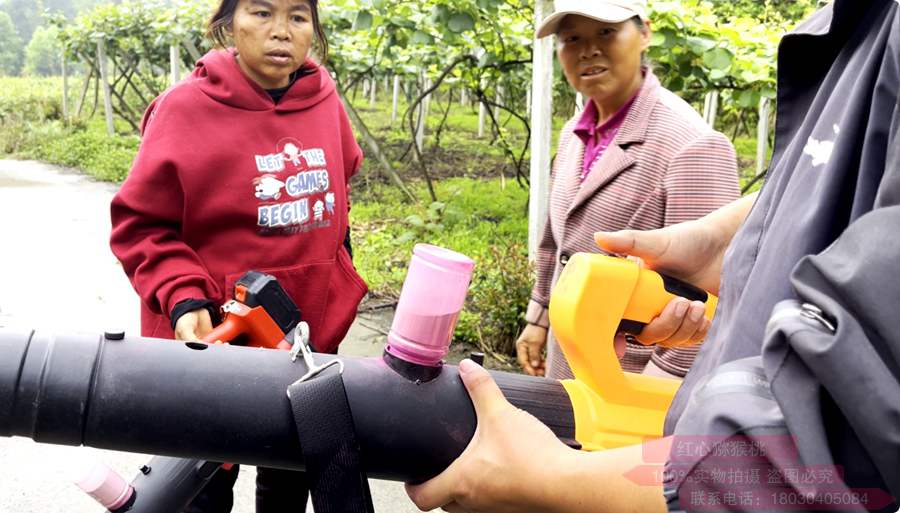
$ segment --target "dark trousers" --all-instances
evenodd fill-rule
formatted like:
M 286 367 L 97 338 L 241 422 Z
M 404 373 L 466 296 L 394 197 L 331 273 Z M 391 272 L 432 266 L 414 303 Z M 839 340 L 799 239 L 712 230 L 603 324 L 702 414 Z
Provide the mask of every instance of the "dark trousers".
M 258 467 L 256 483 L 256 513 L 305 513 L 308 496 L 308 486 L 305 473 L 302 472 Z M 231 470 L 220 469 L 186 509 L 184 513 L 230 513 L 233 506 L 233 488 L 238 476 L 239 466 L 235 465 Z

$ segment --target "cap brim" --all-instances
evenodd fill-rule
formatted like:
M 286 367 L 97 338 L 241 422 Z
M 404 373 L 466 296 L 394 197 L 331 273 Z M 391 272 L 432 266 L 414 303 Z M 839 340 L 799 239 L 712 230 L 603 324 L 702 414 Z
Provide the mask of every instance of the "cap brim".
M 586 17 L 597 21 L 609 23 L 620 23 L 639 15 L 639 14 L 631 10 L 611 5 L 606 5 L 599 9 L 594 9 L 589 13 L 582 11 L 571 10 L 557 12 L 546 18 L 537 29 L 535 38 L 540 39 L 557 33 L 559 25 L 566 16 L 573 15 Z

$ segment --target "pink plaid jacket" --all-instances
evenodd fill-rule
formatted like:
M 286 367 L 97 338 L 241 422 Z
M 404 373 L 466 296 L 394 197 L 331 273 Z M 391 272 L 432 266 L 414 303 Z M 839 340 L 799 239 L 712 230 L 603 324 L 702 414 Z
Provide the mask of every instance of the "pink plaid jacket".
M 710 128 L 692 107 L 662 86 L 652 72 L 647 72 L 643 86 L 613 142 L 593 166 L 583 184 L 580 179 L 586 145 L 572 132 L 578 116 L 569 121 L 562 131 L 552 174 L 549 214 L 537 255 L 537 276 L 526 318 L 529 323 L 548 326 L 547 310 L 551 290 L 569 257 L 576 252 L 600 252 L 593 241 L 594 232 L 628 229 L 651 230 L 701 217 L 740 196 L 734 148 L 726 137 Z M 699 347 L 671 349 L 630 344 L 621 365 L 629 372 L 642 372 L 649 360 L 666 372 L 679 376 L 686 375 Z M 547 376 L 559 379 L 571 377 L 571 372 L 550 329 L 548 346 Z

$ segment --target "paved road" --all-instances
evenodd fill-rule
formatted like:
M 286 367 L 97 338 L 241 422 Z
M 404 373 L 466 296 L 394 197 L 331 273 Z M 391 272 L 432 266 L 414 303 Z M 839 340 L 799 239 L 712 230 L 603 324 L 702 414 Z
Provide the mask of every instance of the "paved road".
M 0 302 L 0 326 L 32 328 L 62 332 L 98 332 L 119 329 L 134 333 L 139 330 L 137 299 L 107 244 L 109 226 L 108 205 L 116 187 L 92 181 L 77 173 L 37 163 L 0 160 Z M 129 479 L 148 456 L 89 449 L 44 445 L 19 438 L 0 438 L 0 513 L 98 513 L 103 510 L 73 486 L 67 468 L 72 461 L 95 458 L 106 463 Z M 410 513 L 418 511 L 407 499 L 401 484 L 372 480 L 375 507 L 377 512 Z M 342 353 L 363 356 L 380 354 L 383 342 L 380 334 L 357 323 L 341 349 Z M 235 513 L 253 512 L 254 470 L 243 470 L 236 488 Z M 383 324 L 384 318 L 370 318 L 363 321 L 368 325 Z

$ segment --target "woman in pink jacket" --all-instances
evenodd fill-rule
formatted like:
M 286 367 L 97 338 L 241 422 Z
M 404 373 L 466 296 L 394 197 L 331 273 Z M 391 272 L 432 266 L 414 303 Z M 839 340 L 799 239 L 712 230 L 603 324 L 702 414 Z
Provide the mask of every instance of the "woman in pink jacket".
M 571 86 L 589 100 L 584 110 L 564 126 L 552 175 L 549 213 L 537 257 L 537 278 L 526 315 L 527 325 L 517 342 L 518 360 L 527 373 L 561 379 L 573 376 L 549 325 L 547 311 L 552 288 L 572 253 L 597 251 L 592 234 L 626 229 L 651 230 L 698 218 L 739 197 L 735 152 L 729 140 L 709 127 L 691 106 L 664 88 L 643 60 L 651 35 L 645 0 L 610 1 L 556 0 L 556 11 L 539 27 L 538 37 L 557 36 L 557 57 Z M 624 370 L 682 378 L 687 372 L 710 323 L 703 318 L 703 305 L 676 298 L 665 310 L 658 321 L 636 338 L 619 336 L 621 362 Z

